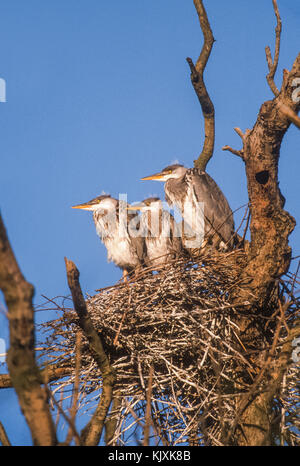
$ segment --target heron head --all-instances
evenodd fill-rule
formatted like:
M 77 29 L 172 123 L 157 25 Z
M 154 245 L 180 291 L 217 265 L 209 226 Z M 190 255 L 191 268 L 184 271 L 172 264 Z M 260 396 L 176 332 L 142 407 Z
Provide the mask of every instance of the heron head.
M 109 211 L 113 209 L 116 209 L 118 201 L 107 194 L 103 195 L 101 195 L 87 202 L 73 206 L 72 207 L 72 208 L 77 209 L 86 210 L 90 211 L 105 210 Z
M 154 174 L 143 178 L 140 180 L 156 180 L 165 182 L 169 179 L 175 179 L 180 178 L 185 175 L 187 169 L 182 165 L 180 164 L 176 164 L 165 167 L 161 172 L 159 172 Z
M 143 200 L 141 203 L 128 206 L 126 210 L 138 210 L 142 212 L 153 211 L 158 211 L 162 209 L 162 203 L 159 197 L 150 197 L 148 198 Z

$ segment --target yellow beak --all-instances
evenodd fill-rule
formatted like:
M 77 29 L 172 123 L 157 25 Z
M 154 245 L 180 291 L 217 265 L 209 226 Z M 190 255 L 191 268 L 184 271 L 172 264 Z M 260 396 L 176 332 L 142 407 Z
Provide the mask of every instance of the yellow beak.
M 131 210 L 135 211 L 136 210 L 140 210 L 143 206 L 144 208 L 144 204 L 137 204 L 135 205 L 130 205 L 126 207 L 127 210 Z
M 159 172 L 161 173 L 157 173 L 146 177 L 141 178 L 141 180 L 153 180 L 164 181 L 164 179 L 163 179 L 165 175 L 166 174 Z
M 71 206 L 71 208 L 76 209 L 88 210 L 88 209 L 92 207 L 92 205 L 88 203 L 83 203 L 85 204 L 74 205 L 76 206 Z

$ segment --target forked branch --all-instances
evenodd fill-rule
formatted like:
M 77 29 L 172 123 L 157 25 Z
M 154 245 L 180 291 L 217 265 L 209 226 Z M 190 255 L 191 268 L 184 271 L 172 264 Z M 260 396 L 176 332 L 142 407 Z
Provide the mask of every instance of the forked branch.
M 272 0 L 277 22 L 275 30 L 275 47 L 274 60 L 272 60 L 271 52 L 269 46 L 266 47 L 265 50 L 269 71 L 268 75 L 266 77 L 269 85 L 271 89 L 275 96 L 279 96 L 279 91 L 274 81 L 274 77 L 277 69 L 279 57 L 280 45 L 281 31 L 282 27 L 281 20 L 277 4 L 277 0 Z

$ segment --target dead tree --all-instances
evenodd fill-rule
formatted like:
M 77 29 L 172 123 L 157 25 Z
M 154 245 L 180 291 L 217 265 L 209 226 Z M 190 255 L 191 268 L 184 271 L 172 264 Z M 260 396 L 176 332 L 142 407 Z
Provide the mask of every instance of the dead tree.
M 22 276 L 9 244 L 3 223 L 0 223 L 0 287 L 4 294 L 9 314 L 11 346 L 8 357 L 9 374 L 0 376 L 0 388 L 15 388 L 35 445 L 56 445 L 58 441 L 54 422 L 49 409 L 50 401 L 70 427 L 64 444 L 97 445 L 104 431 L 106 445 L 124 444 L 130 418 L 131 431 L 142 438 L 143 446 L 153 442 L 165 445 L 178 445 L 182 443 L 214 445 L 248 445 L 299 444 L 299 425 L 294 412 L 300 400 L 298 392 L 299 366 L 292 362 L 293 343 L 300 337 L 299 313 L 300 303 L 294 292 L 295 275 L 291 284 L 283 278 L 288 272 L 291 260 L 291 250 L 288 239 L 295 226 L 295 220 L 284 208 L 284 199 L 278 187 L 278 164 L 282 140 L 291 123 L 299 127 L 300 98 L 295 92 L 295 83 L 300 76 L 300 54 L 296 58 L 291 70 L 283 70 L 282 86 L 278 90 L 273 80 L 277 69 L 280 46 L 281 22 L 277 2 L 273 0 L 276 21 L 274 58 L 266 46 L 267 80 L 274 95 L 274 99 L 263 102 L 252 130 L 235 128 L 242 141 L 241 149 L 222 147 L 244 161 L 248 184 L 250 241 L 241 240 L 235 250 L 227 253 L 210 252 L 193 259 L 184 257 L 172 262 L 153 276 L 147 268 L 138 279 L 103 289 L 96 295 L 85 300 L 80 289 L 79 273 L 74 264 L 66 259 L 67 276 L 73 302 L 72 309 L 49 299 L 49 303 L 62 313 L 62 317 L 43 325 L 49 335 L 44 345 L 44 355 L 55 356 L 55 361 L 40 367 L 35 357 L 35 333 L 32 302 L 33 288 Z M 214 107 L 204 81 L 204 72 L 212 50 L 214 38 L 202 0 L 194 0 L 204 39 L 202 50 L 196 64 L 188 57 L 192 84 L 200 103 L 204 121 L 205 138 L 202 151 L 193 164 L 204 171 L 213 154 L 215 139 Z M 76 430 L 76 414 L 80 398 L 96 392 L 99 398 L 90 421 L 80 433 Z M 73 387 L 73 398 L 68 414 L 51 391 L 54 385 L 62 390 L 68 385 Z M 10 443 L 0 422 L 0 440 L 4 445 Z M 67 375 L 68 381 L 60 382 Z

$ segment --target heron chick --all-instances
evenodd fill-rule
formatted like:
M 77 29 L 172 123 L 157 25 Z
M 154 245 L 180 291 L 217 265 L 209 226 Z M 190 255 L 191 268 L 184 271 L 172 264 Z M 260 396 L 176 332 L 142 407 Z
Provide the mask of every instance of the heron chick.
M 147 266 L 152 267 L 164 265 L 171 259 L 174 258 L 182 252 L 182 246 L 181 239 L 178 235 L 174 218 L 167 210 L 163 209 L 162 202 L 158 197 L 149 197 L 140 203 L 127 207 L 131 210 L 141 210 L 141 215 L 140 226 L 141 234 L 145 237 L 146 251 L 145 262 Z
M 128 274 L 141 268 L 144 262 L 145 248 L 144 237 L 134 237 L 130 235 L 129 226 L 130 221 L 135 219 L 137 215 L 127 212 L 126 208 L 127 204 L 119 201 L 107 194 L 101 195 L 85 203 L 74 206 L 71 208 L 92 211 L 97 233 L 107 250 L 107 256 L 109 263 L 111 261 L 123 271 L 123 277 L 125 281 Z
M 234 223 L 232 211 L 226 198 L 217 184 L 206 172 L 196 168 L 188 169 L 179 163 L 165 167 L 161 172 L 142 178 L 142 180 L 156 180 L 165 182 L 165 196 L 169 205 L 177 207 L 181 213 L 184 221 L 193 232 L 199 235 L 202 244 L 199 245 L 211 243 L 215 247 L 227 250 L 231 248 L 233 244 L 234 232 Z

